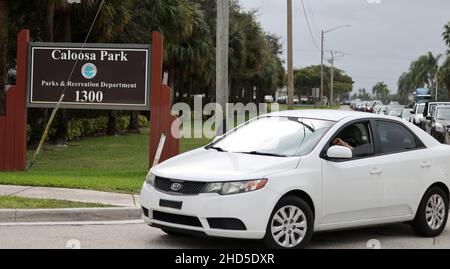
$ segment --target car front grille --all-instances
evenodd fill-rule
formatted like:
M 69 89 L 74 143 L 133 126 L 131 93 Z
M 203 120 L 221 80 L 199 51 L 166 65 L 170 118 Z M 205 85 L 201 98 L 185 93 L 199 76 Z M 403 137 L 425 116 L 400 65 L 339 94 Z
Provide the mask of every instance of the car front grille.
M 192 196 L 197 195 L 201 193 L 205 187 L 207 183 L 203 182 L 185 181 L 165 178 L 157 177 L 155 179 L 155 185 L 156 189 L 163 192 L 170 193 L 178 195 Z M 175 186 L 176 188 L 172 188 Z
M 202 227 L 202 225 L 199 219 L 195 217 L 180 215 L 176 214 L 164 213 L 166 212 L 153 211 L 153 219 L 164 222 L 182 225 L 197 227 Z

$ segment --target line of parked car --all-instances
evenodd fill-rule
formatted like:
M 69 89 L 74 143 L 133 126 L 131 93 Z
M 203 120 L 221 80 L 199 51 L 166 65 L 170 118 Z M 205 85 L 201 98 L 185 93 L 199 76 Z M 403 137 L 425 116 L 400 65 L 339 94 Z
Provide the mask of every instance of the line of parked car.
M 450 144 L 450 102 L 423 102 L 417 103 L 411 108 L 407 108 L 397 102 L 392 102 L 388 105 L 384 105 L 382 102 L 377 100 L 373 101 L 369 101 L 353 100 L 350 105 L 353 110 L 358 111 L 390 116 L 397 117 L 414 124 L 422 129 L 435 138 L 440 142 L 444 144 Z

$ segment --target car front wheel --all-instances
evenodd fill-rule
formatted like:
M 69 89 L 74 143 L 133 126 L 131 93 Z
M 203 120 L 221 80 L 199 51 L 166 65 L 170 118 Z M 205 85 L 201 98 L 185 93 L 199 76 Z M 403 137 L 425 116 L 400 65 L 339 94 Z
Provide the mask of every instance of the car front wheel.
M 302 249 L 308 244 L 312 236 L 314 228 L 314 215 L 309 205 L 301 198 L 294 196 L 288 196 L 279 201 L 271 215 L 266 231 L 266 235 L 264 241 L 267 248 L 274 249 Z
M 420 236 L 427 237 L 434 237 L 438 236 L 442 233 L 446 226 L 448 217 L 449 207 L 449 200 L 446 194 L 442 189 L 437 187 L 433 187 L 426 193 L 422 200 L 415 218 L 413 222 L 412 226 L 416 234 Z

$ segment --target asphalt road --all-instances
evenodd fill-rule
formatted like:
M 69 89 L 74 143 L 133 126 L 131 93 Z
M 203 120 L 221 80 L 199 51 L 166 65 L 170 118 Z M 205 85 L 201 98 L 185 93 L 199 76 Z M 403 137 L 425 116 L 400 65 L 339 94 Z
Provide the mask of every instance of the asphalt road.
M 22 249 L 34 249 L 38 248 L 53 249 L 77 248 L 90 249 L 255 249 L 263 247 L 256 241 L 203 238 L 197 238 L 188 236 L 178 237 L 172 237 L 155 228 L 151 228 L 142 223 L 82 225 L 44 225 L 22 226 L 0 226 L 0 248 L 5 249 L 17 248 Z M 425 249 L 429 248 L 442 249 L 450 249 L 450 228 L 447 228 L 443 235 L 437 238 L 420 238 L 416 236 L 408 225 L 398 224 L 393 225 L 349 231 L 345 231 L 316 234 L 310 244 L 310 248 L 319 249 L 355 249 L 374 248 L 397 249 Z

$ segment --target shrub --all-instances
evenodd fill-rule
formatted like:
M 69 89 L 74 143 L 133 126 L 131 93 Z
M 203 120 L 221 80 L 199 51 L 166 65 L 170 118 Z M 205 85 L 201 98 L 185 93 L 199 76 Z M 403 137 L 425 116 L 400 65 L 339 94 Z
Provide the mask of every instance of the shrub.
M 149 122 L 146 116 L 140 115 L 138 117 L 138 127 L 140 128 L 147 127 Z
M 68 126 L 68 140 L 75 140 L 79 139 L 82 135 L 82 128 L 83 128 L 81 120 L 73 119 L 69 121 Z
M 117 117 L 116 122 L 116 130 L 119 131 L 124 131 L 129 129 L 130 123 L 130 118 L 127 116 L 119 116 L 121 117 Z

